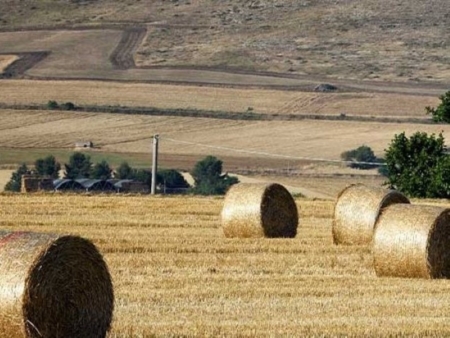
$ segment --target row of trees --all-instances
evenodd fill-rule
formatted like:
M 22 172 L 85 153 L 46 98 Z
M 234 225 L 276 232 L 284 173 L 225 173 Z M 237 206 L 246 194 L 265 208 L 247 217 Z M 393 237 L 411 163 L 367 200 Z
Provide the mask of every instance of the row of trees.
M 191 173 L 196 183 L 192 188 L 179 171 L 172 169 L 167 169 L 159 170 L 157 174 L 156 181 L 157 185 L 162 186 L 168 189 L 174 189 L 205 195 L 224 194 L 232 184 L 238 183 L 237 178 L 222 174 L 222 161 L 213 156 L 207 156 L 202 161 L 197 162 Z M 69 163 L 64 164 L 64 178 L 70 179 L 85 178 L 100 179 L 104 180 L 113 178 L 116 179 L 130 179 L 142 182 L 150 187 L 152 179 L 152 174 L 150 170 L 131 167 L 127 162 L 121 163 L 114 172 L 106 160 L 93 164 L 89 155 L 79 152 L 75 152 L 69 159 Z M 22 164 L 12 175 L 10 180 L 5 187 L 5 190 L 12 191 L 20 191 L 21 183 L 21 179 L 24 174 L 33 173 L 43 177 L 59 178 L 59 174 L 61 170 L 61 166 L 54 156 L 50 155 L 44 158 L 41 158 L 35 161 L 33 170 L 29 169 L 26 164 Z

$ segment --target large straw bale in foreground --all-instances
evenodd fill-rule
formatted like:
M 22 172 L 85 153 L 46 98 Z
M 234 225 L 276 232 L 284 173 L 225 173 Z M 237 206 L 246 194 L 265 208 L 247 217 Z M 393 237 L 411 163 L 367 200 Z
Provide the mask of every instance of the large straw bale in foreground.
M 54 338 L 58 337 L 83 338 L 105 337 L 111 323 L 114 301 L 112 282 L 108 269 L 100 253 L 90 241 L 76 236 L 63 236 L 22 232 L 12 232 L 0 231 L 0 331 L 2 337 L 37 337 Z
M 398 204 L 390 206 L 384 210 L 377 223 L 374 238 L 373 254 L 374 258 L 374 266 L 377 276 L 385 276 L 419 278 L 450 278 L 450 209 L 431 206 Z
M 355 184 L 347 187 L 340 193 L 335 204 L 332 228 L 333 240 L 335 244 L 358 245 L 369 244 L 372 242 L 374 227 L 382 209 L 392 204 L 401 203 L 409 203 L 409 199 L 399 192 L 378 187 L 371 187 L 360 184 Z
M 281 185 L 276 183 L 265 183 L 259 184 L 245 183 L 241 183 L 231 187 L 226 196 L 221 214 L 223 231 L 226 237 L 240 237 L 244 238 L 249 237 L 295 237 L 297 232 L 298 220 L 298 214 L 297 207 L 293 198 L 289 191 Z

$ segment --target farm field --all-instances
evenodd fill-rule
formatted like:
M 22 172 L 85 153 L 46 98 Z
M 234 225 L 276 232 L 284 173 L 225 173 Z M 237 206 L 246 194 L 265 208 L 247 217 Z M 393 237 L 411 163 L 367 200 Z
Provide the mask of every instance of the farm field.
M 75 142 L 82 140 L 91 140 L 101 151 L 129 153 L 151 153 L 151 137 L 156 134 L 161 135 L 160 150 L 162 158 L 165 154 L 179 154 L 202 155 L 214 154 L 218 156 L 257 157 L 274 157 L 286 162 L 305 160 L 309 158 L 321 158 L 331 160 L 339 160 L 341 152 L 367 144 L 380 156 L 396 133 L 406 132 L 408 134 L 418 131 L 433 133 L 443 132 L 444 136 L 450 131 L 449 125 L 429 124 L 392 123 L 345 121 L 318 121 L 314 120 L 292 121 L 250 121 L 204 118 L 135 115 L 77 112 L 14 110 L 0 110 L 0 148 L 60 148 L 73 149 Z
M 0 227 L 4 229 L 77 234 L 92 239 L 106 258 L 113 278 L 116 301 L 112 337 L 191 336 L 374 336 L 382 337 L 401 336 L 448 336 L 450 332 L 448 308 L 450 285 L 446 280 L 421 280 L 394 278 L 377 278 L 373 272 L 370 246 L 336 246 L 332 244 L 331 227 L 334 200 L 296 199 L 301 220 L 296 239 L 225 239 L 220 230 L 220 213 L 224 198 L 173 197 L 37 194 L 0 194 Z M 448 201 L 428 200 L 414 202 L 448 206 Z
M 303 114 L 336 115 L 343 113 L 348 115 L 394 117 L 398 118 L 409 117 L 428 119 L 425 113 L 425 106 L 435 106 L 440 102 L 438 96 L 445 92 L 436 90 L 436 95 L 432 96 L 372 92 L 325 93 L 274 90 L 249 88 L 222 88 L 181 85 L 133 83 L 104 82 L 94 81 L 68 81 L 9 80 L 0 82 L 0 103 L 11 104 L 38 104 L 45 105 L 50 99 L 59 102 L 72 102 L 77 105 L 118 105 L 132 107 L 152 107 L 164 109 L 174 108 L 234 112 L 245 112 L 250 108 L 257 113 L 285 115 L 290 114 L 299 115 Z
M 331 228 L 334 200 L 342 189 L 353 182 L 379 186 L 386 180 L 375 169 L 363 171 L 349 168 L 339 161 L 341 153 L 367 144 L 380 158 L 396 133 L 442 133 L 449 145 L 449 125 L 431 123 L 424 107 L 439 105 L 438 97 L 450 89 L 450 19 L 447 0 L 421 1 L 414 0 L 306 1 L 285 0 L 269 1 L 165 0 L 143 1 L 53 1 L 0 1 L 0 229 L 77 234 L 92 239 L 106 258 L 115 284 L 116 309 L 110 338 L 179 337 L 299 337 L 303 336 L 390 337 L 397 336 L 450 337 L 450 283 L 445 280 L 419 280 L 375 277 L 370 246 L 333 246 Z M 296 239 L 225 239 L 219 226 L 223 197 L 62 194 L 12 194 L 1 192 L 18 163 L 32 164 L 37 158 L 52 154 L 63 164 L 74 151 L 75 141 L 92 141 L 95 147 L 87 152 L 94 162 L 105 159 L 114 167 L 127 160 L 133 167 L 151 167 L 151 142 L 153 134 L 160 134 L 159 166 L 182 170 L 186 177 L 197 161 L 210 154 L 224 161 L 223 171 L 238 176 L 241 182 L 279 182 L 295 195 L 301 219 Z M 152 115 L 93 112 L 106 107 L 152 108 Z M 91 108 L 86 111 L 44 110 L 50 100 Z M 417 200 L 413 203 L 450 207 L 448 200 Z M 324 93 L 314 90 L 318 84 L 334 84 L 338 90 Z M 179 116 L 200 111 L 202 117 Z

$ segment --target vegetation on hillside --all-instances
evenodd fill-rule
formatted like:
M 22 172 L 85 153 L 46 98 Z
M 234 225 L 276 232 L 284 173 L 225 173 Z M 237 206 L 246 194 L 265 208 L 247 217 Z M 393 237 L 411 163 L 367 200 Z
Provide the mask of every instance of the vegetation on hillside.
M 447 68 L 450 43 L 448 36 L 449 18 L 446 14 L 447 0 L 437 0 L 432 2 L 400 1 L 393 5 L 391 0 L 373 0 L 332 2 L 324 0 L 314 1 L 295 1 L 289 0 L 267 1 L 212 1 L 208 0 L 190 1 L 130 1 L 126 3 L 116 0 L 76 1 L 53 1 L 23 0 L 0 2 L 0 29 L 4 30 L 33 28 L 102 27 L 124 27 L 125 23 L 143 26 L 149 23 L 159 23 L 150 29 L 135 58 L 140 65 L 187 65 L 272 71 L 327 76 L 348 77 L 363 79 L 445 80 L 442 70 Z

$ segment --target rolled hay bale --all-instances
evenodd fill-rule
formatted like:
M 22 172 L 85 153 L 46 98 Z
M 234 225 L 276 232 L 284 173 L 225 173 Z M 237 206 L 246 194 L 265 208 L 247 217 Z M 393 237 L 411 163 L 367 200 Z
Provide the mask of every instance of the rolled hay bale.
M 289 191 L 281 185 L 276 183 L 265 183 L 261 184 L 245 183 L 241 183 L 232 186 L 226 194 L 221 215 L 222 226 L 225 237 L 238 237 L 242 238 L 257 237 L 267 237 L 271 238 L 282 237 L 287 237 L 292 238 L 296 236 L 298 223 L 298 214 L 297 207 L 293 198 Z
M 332 226 L 333 244 L 358 245 L 370 244 L 372 242 L 374 227 L 382 209 L 392 204 L 403 203 L 409 203 L 409 199 L 399 192 L 378 187 L 371 187 L 360 184 L 355 184 L 349 186 L 342 190 L 338 196 L 334 209 L 334 214 Z
M 384 276 L 414 278 L 424 278 L 429 279 L 450 277 L 450 209 L 431 206 L 396 204 L 385 208 L 377 223 L 373 243 L 374 268 L 377 276 Z
M 98 250 L 89 240 L 74 236 L 65 236 L 24 232 L 14 232 L 0 231 L 0 331 L 2 337 L 37 337 L 53 338 L 60 337 L 83 338 L 105 337 L 110 328 L 114 304 L 113 286 L 107 266 Z

